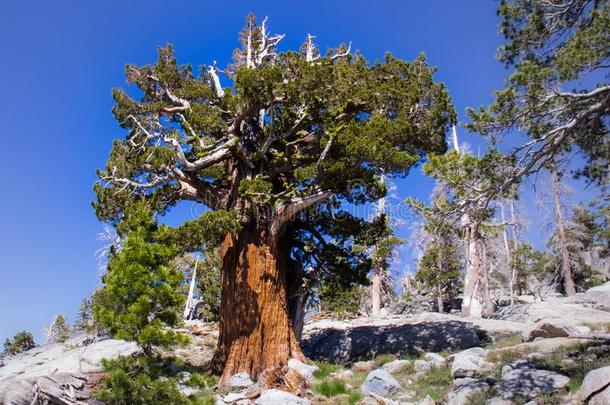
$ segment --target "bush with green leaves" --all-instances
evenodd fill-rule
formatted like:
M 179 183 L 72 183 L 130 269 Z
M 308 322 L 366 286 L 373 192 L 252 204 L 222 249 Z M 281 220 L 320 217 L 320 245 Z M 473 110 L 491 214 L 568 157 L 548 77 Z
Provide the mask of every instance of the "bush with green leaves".
M 103 381 L 101 387 L 95 394 L 96 398 L 108 404 L 125 405 L 177 405 L 214 404 L 214 396 L 210 390 L 216 383 L 216 378 L 197 373 L 190 376 L 184 383 L 188 386 L 203 389 L 200 393 L 189 398 L 179 390 L 178 377 L 175 371 L 176 367 L 171 362 L 167 362 L 144 355 L 139 356 L 121 357 L 114 360 L 104 360 L 103 364 L 108 375 Z
M 25 331 L 21 331 L 15 335 L 12 339 L 6 339 L 4 345 L 4 351 L 9 354 L 13 355 L 30 349 L 36 346 L 34 339 L 31 333 Z

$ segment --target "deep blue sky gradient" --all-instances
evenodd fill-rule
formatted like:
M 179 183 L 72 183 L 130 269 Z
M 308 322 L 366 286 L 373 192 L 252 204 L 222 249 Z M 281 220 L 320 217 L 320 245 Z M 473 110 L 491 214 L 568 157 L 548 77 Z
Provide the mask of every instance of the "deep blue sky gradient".
M 100 281 L 94 253 L 101 245 L 95 236 L 103 227 L 95 218 L 91 205 L 96 168 L 103 166 L 113 140 L 124 135 L 111 115 L 111 88 L 126 85 L 122 69 L 126 63 L 144 64 L 154 62 L 157 46 L 173 42 L 179 63 L 207 64 L 216 59 L 221 67 L 228 63 L 248 10 L 260 17 L 269 16 L 271 32 L 287 34 L 281 49 L 298 48 L 308 32 L 314 34 L 321 49 L 349 41 L 370 60 L 381 59 L 387 50 L 402 58 L 413 59 L 424 50 L 431 64 L 439 67 L 437 79 L 446 83 L 462 120 L 467 106 L 490 103 L 493 89 L 501 88 L 506 72 L 493 58 L 501 39 L 497 33 L 496 2 L 487 0 L 399 1 L 236 1 L 230 2 L 212 1 L 20 1 L 4 1 L 0 13 L 0 35 L 3 39 L 0 62 L 0 118 L 3 144 L 0 150 L 0 176 L 2 180 L 0 210 L 0 340 L 22 329 L 31 330 L 40 342 L 42 326 L 49 323 L 55 314 L 62 313 L 73 319 L 82 298 L 89 295 Z M 417 168 L 408 179 L 398 182 L 398 195 L 426 199 L 432 184 Z M 192 215 L 192 206 L 180 206 L 166 221 L 175 224 Z M 538 224 L 530 233 L 539 247 L 542 236 Z M 462 130 L 463 139 L 476 145 L 477 141 Z M 407 236 L 406 227 L 398 232 Z

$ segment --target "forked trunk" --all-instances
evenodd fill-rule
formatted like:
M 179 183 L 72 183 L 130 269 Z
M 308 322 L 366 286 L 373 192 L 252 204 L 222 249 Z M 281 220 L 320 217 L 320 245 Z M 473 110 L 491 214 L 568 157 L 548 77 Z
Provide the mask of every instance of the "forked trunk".
M 295 337 L 289 317 L 286 286 L 286 261 L 287 255 L 278 242 L 268 236 L 267 228 L 250 225 L 241 230 L 237 235 L 227 235 L 221 246 L 222 264 L 220 331 L 217 349 L 212 362 L 212 369 L 221 375 L 220 386 L 226 385 L 232 375 L 243 372 L 249 374 L 252 380 L 258 380 L 268 384 L 277 383 L 277 377 L 290 358 L 305 361 L 304 356 Z

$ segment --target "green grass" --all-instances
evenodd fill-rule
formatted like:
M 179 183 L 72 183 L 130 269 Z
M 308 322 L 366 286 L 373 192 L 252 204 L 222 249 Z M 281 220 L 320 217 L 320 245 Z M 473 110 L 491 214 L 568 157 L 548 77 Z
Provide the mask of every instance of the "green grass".
M 417 360 L 421 358 L 421 354 L 415 355 L 408 353 L 401 353 L 400 359 L 403 360 L 408 360 L 412 361 Z
M 327 377 L 332 373 L 340 369 L 342 367 L 337 364 L 321 361 L 315 361 L 314 364 L 320 369 L 315 372 L 314 373 L 314 377 L 317 379 L 323 379 Z
M 522 343 L 520 335 L 512 335 L 514 336 L 509 336 L 501 338 L 497 340 L 493 343 L 485 347 L 488 350 L 500 349 L 515 346 Z
M 359 391 L 353 390 L 355 391 L 351 391 L 349 395 L 348 400 L 349 405 L 354 405 L 358 404 L 361 400 L 363 396 L 361 392 Z
M 537 359 L 533 361 L 536 367 L 553 371 L 563 374 L 571 378 L 568 386 L 571 393 L 577 392 L 580 388 L 582 381 L 588 372 L 595 369 L 610 365 L 610 345 L 589 345 L 584 344 L 573 347 L 561 348 L 554 352 L 547 355 L 541 359 Z M 552 404 L 554 399 L 550 398 L 548 403 Z M 567 359 L 571 360 L 569 362 L 565 361 Z
M 318 394 L 328 397 L 333 397 L 339 395 L 344 394 L 348 391 L 345 382 L 338 380 L 331 381 L 324 381 L 314 386 L 314 391 Z
M 502 365 L 515 361 L 523 357 L 531 351 L 531 349 L 513 349 L 506 348 L 502 349 L 493 350 L 489 351 L 486 356 L 486 360 L 493 363 L 498 363 Z
M 472 393 L 468 396 L 466 400 L 465 405 L 484 405 L 486 404 L 489 397 L 488 392 L 477 391 Z
M 453 378 L 451 371 L 448 366 L 440 367 L 432 366 L 427 372 L 419 377 L 416 382 L 416 385 L 413 390 L 418 393 L 422 399 L 429 396 L 436 401 L 441 401 L 450 389 L 452 384 Z
M 396 356 L 389 354 L 382 354 L 384 355 L 379 355 L 373 358 L 373 369 L 381 367 L 382 365 L 395 360 L 397 359 Z

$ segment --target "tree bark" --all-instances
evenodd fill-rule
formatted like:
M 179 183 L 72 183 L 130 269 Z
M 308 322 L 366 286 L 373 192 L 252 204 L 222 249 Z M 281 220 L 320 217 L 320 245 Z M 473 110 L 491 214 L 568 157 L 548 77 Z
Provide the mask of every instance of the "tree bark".
M 381 264 L 376 264 L 373 269 L 372 280 L 372 294 L 371 300 L 372 306 L 371 315 L 375 317 L 379 316 L 380 312 L 381 304 Z
M 555 162 L 552 162 L 550 166 L 550 171 L 555 217 L 560 244 L 561 266 L 564 288 L 566 295 L 571 296 L 575 295 L 576 291 L 570 260 L 565 225 L 565 220 L 563 216 L 560 199 L 561 191 L 561 185 Z
M 372 279 L 371 300 L 371 315 L 374 317 L 378 317 L 380 314 L 381 305 L 382 283 L 382 274 L 385 270 L 384 263 L 379 262 L 374 264 L 373 269 Z M 384 196 L 379 201 L 378 207 L 376 215 L 380 216 L 385 214 L 385 209 L 386 201 Z M 381 177 L 381 182 L 385 185 L 385 177 L 383 174 Z M 377 258 L 380 260 L 382 258 Z
M 482 240 L 479 245 L 480 245 L 480 271 L 482 276 L 482 280 L 481 287 L 483 298 L 483 303 L 484 303 L 482 315 L 488 316 L 492 315 L 494 311 L 494 307 L 490 291 L 490 274 L 488 262 L 487 250 Z
M 467 227 L 466 244 L 466 271 L 464 283 L 464 288 L 462 306 L 462 312 L 464 316 L 478 317 L 482 317 L 483 311 L 483 304 L 481 262 L 481 242 L 476 231 L 476 227 L 472 225 Z
M 509 286 L 510 305 L 514 305 L 515 291 L 516 272 L 513 264 L 512 255 L 511 242 L 508 234 L 507 225 L 504 225 L 503 232 L 503 239 L 507 263 L 507 267 L 509 274 Z M 502 202 L 500 205 L 501 220 L 505 222 L 504 204 Z M 511 200 L 511 212 L 513 212 L 512 218 L 513 220 L 513 227 L 514 225 L 514 210 L 512 210 L 512 206 L 513 202 Z
M 296 338 L 289 317 L 286 286 L 286 263 L 287 255 L 277 239 L 269 236 L 268 226 L 247 225 L 236 235 L 227 235 L 221 245 L 222 265 L 220 327 L 218 346 L 212 362 L 212 370 L 221 375 L 219 386 L 225 386 L 232 375 L 242 372 L 248 373 L 253 380 L 259 380 L 264 384 L 274 379 L 291 358 L 306 361 Z
M 441 313 L 445 312 L 444 311 L 443 295 L 442 288 L 442 284 L 440 283 L 438 284 L 437 285 L 437 292 L 436 290 L 437 302 L 438 312 Z

